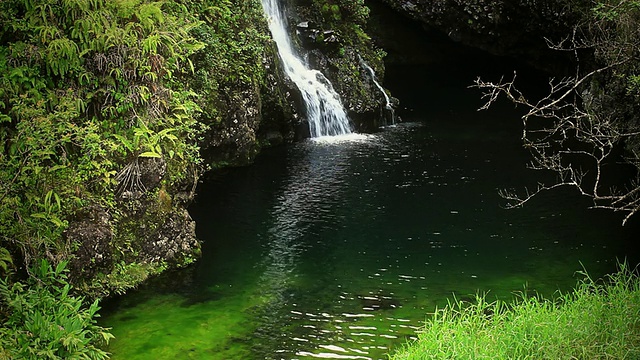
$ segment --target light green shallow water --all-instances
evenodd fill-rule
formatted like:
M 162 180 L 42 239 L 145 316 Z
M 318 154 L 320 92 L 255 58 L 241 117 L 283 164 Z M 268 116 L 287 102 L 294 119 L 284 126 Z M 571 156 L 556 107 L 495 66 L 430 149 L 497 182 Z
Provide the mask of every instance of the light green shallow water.
M 509 107 L 488 113 L 477 113 L 466 91 L 441 90 L 447 99 L 439 104 L 434 88 L 424 94 L 436 104 L 433 111 L 418 114 L 414 120 L 356 140 L 327 143 L 310 141 L 266 152 L 250 167 L 231 170 L 202 185 L 196 202 L 191 208 L 203 246 L 203 258 L 192 268 L 163 276 L 138 291 L 107 304 L 101 324 L 112 327 L 116 338 L 109 347 L 114 359 L 296 359 L 325 358 L 352 359 L 385 359 L 388 353 L 415 337 L 427 314 L 453 297 L 468 299 L 478 291 L 507 300 L 526 287 L 547 296 L 574 286 L 582 263 L 594 277 L 615 269 L 616 258 L 630 257 L 637 260 L 638 220 L 621 229 L 621 218 L 609 212 L 586 210 L 588 203 L 570 191 L 553 192 L 537 198 L 522 209 L 505 211 L 496 190 L 536 184 L 539 174 L 525 170 L 526 156 L 519 144 L 517 114 Z

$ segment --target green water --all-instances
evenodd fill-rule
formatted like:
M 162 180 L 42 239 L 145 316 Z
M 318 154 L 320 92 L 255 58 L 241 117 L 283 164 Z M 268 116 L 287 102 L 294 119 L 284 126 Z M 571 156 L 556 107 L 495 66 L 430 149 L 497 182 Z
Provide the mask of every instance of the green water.
M 637 258 L 638 220 L 622 229 L 620 215 L 585 209 L 590 204 L 572 191 L 558 191 L 540 196 L 522 209 L 504 210 L 497 189 L 535 185 L 539 175 L 524 168 L 528 155 L 520 148 L 517 112 L 507 105 L 488 113 L 475 113 L 477 94 L 428 86 L 424 93 L 437 102 L 427 111 L 405 112 L 405 123 L 355 140 L 329 143 L 309 141 L 265 152 L 251 167 L 229 170 L 204 183 L 191 210 L 203 245 L 203 258 L 194 267 L 164 276 L 137 291 L 107 304 L 101 324 L 112 327 L 116 338 L 109 347 L 114 359 L 300 359 L 312 358 L 385 359 L 388 353 L 412 339 L 430 311 L 447 303 L 447 299 L 472 297 L 477 292 L 489 292 L 489 298 L 511 299 L 515 291 L 536 291 L 546 296 L 574 287 L 581 264 L 595 277 L 615 269 L 616 258 Z

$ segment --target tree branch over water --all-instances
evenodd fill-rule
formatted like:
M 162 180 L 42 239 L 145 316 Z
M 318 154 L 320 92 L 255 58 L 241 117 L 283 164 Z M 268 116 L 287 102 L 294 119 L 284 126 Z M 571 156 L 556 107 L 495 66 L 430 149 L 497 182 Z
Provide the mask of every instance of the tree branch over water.
M 538 101 L 529 100 L 515 85 L 516 73 L 511 80 L 500 79 L 498 83 L 488 82 L 478 78 L 472 86 L 483 90 L 482 98 L 487 102 L 478 110 L 487 110 L 503 94 L 514 103 L 525 107 L 527 111 L 522 117 L 523 124 L 522 141 L 533 157 L 529 167 L 536 170 L 549 170 L 556 173 L 555 183 L 539 183 L 535 190 L 527 189 L 521 194 L 511 190 L 500 190 L 500 195 L 508 201 L 507 208 L 515 208 L 523 205 L 541 192 L 567 186 L 576 188 L 581 194 L 592 199 L 594 208 L 607 209 L 625 213 L 623 225 L 640 210 L 640 126 L 636 115 L 626 116 L 629 112 L 612 110 L 611 104 L 621 99 L 608 103 L 602 98 L 617 96 L 621 94 L 607 94 L 607 84 L 600 84 L 623 74 L 634 74 L 637 68 L 638 40 L 636 33 L 634 38 L 613 39 L 609 19 L 604 19 L 599 23 L 590 25 L 590 37 L 585 40 L 585 35 L 576 36 L 577 30 L 558 44 L 549 46 L 558 50 L 573 51 L 577 57 L 578 49 L 591 48 L 602 65 L 582 75 L 577 66 L 576 75 L 558 80 L 549 79 L 549 92 Z M 635 177 L 629 180 L 621 187 L 609 184 L 618 182 L 612 173 L 618 164 L 634 169 Z M 626 88 L 626 95 L 635 99 L 634 105 L 640 96 L 631 88 Z M 625 149 L 624 155 L 620 155 L 621 149 Z

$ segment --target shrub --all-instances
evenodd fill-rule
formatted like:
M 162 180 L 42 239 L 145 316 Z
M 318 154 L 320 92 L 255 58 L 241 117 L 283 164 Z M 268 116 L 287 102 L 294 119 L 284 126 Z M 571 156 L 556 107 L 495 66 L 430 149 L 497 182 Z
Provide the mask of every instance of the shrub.
M 79 212 L 88 207 L 102 208 L 113 216 L 112 226 L 117 231 L 124 207 L 117 202 L 123 194 L 146 191 L 137 164 L 141 158 L 162 158 L 167 168 L 161 179 L 166 189 L 180 189 L 193 181 L 201 170 L 198 139 L 205 127 L 197 122 L 200 110 L 195 100 L 198 96 L 183 79 L 195 71 L 191 57 L 205 46 L 191 35 L 201 23 L 180 1 L 126 0 L 116 1 L 94 0 L 39 1 L 19 0 L 1 0 L 0 5 L 0 242 L 13 252 L 13 264 L 29 268 L 37 258 L 70 259 L 81 245 L 76 239 L 62 237 L 65 231 Z M 124 248 L 123 238 L 113 239 L 113 248 Z M 123 256 L 113 261 L 133 261 Z M 0 275 L 4 268 L 0 261 Z
M 97 300 L 87 307 L 83 306 L 83 298 L 70 295 L 71 288 L 66 279 L 66 261 L 53 268 L 46 260 L 42 260 L 39 265 L 32 268 L 32 275 L 25 283 L 19 282 L 10 285 L 7 280 L 0 280 L 0 297 L 2 304 L 9 309 L 7 318 L 0 329 L 0 358 L 21 359 L 107 359 L 109 354 L 97 346 L 108 343 L 113 336 L 107 329 L 96 325 L 99 307 Z

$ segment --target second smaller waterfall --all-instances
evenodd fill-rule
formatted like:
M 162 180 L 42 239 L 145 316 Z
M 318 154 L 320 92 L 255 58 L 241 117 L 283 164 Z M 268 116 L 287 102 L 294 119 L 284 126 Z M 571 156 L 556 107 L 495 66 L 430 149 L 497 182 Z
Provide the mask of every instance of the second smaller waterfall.
M 391 124 L 395 124 L 395 111 L 392 105 L 391 101 L 389 97 L 384 89 L 377 80 L 377 78 L 374 70 L 360 57 L 360 62 L 363 67 L 370 73 L 371 78 L 373 82 L 383 95 L 385 99 L 386 103 L 385 105 L 385 109 L 389 110 L 391 117 Z

